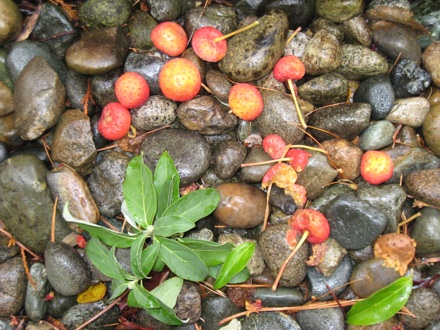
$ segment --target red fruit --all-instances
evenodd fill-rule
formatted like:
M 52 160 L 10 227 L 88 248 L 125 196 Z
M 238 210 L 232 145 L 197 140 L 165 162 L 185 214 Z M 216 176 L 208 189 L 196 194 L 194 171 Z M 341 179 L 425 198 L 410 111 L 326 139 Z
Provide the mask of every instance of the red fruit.
M 298 149 L 292 148 L 286 153 L 286 157 L 291 158 L 290 165 L 291 166 L 296 170 L 294 171 L 301 172 L 307 166 L 310 155 L 309 153 L 301 149 Z
M 100 134 L 109 140 L 117 140 L 125 136 L 129 132 L 131 121 L 131 116 L 129 110 L 118 102 L 110 102 L 103 108 L 101 116 L 98 122 L 98 130 Z
M 196 30 L 192 38 L 192 46 L 197 56 L 206 61 L 211 62 L 217 62 L 221 60 L 226 54 L 227 50 L 227 41 L 223 40 L 216 42 L 214 41 L 215 39 L 223 36 L 223 34 L 217 29 L 211 26 L 207 26 Z
M 309 233 L 307 239 L 307 241 L 313 244 L 323 243 L 329 237 L 330 231 L 330 227 L 327 218 L 320 212 L 316 210 L 312 209 L 298 209 L 292 216 L 289 220 L 289 224 L 291 228 L 291 230 L 297 233 L 303 233 L 307 230 Z M 296 242 L 289 242 L 289 244 L 293 243 L 295 246 Z M 292 237 L 297 235 L 289 235 Z
M 50 291 L 52 292 L 47 293 L 45 297 L 45 301 L 50 301 L 54 299 L 55 298 L 55 294 L 54 291 Z
M 228 101 L 232 112 L 241 119 L 246 121 L 250 121 L 256 119 L 260 115 L 263 110 L 264 105 L 262 97 L 258 89 L 254 86 L 250 84 L 246 83 L 240 83 L 235 85 L 230 89 Z
M 376 185 L 380 184 L 390 179 L 393 175 L 394 166 L 391 158 L 386 152 L 382 151 L 368 150 L 370 151 L 365 152 L 362 157 L 360 171 L 361 175 L 365 181 L 371 184 Z
M 186 48 L 188 42 L 188 38 L 184 29 L 178 24 L 174 22 L 169 21 L 158 24 L 151 32 L 150 35 L 151 40 L 156 48 L 170 56 L 177 56 L 181 55 Z
M 294 80 L 298 80 L 302 78 L 305 74 L 305 68 L 303 62 L 297 57 L 293 55 L 289 55 L 281 58 L 276 64 L 273 70 L 273 74 L 276 80 L 281 82 L 285 82 L 289 79 Z
M 278 159 L 282 157 L 284 153 L 286 146 L 286 144 L 282 137 L 277 134 L 269 134 L 264 138 L 262 143 L 264 151 L 270 155 L 273 159 Z
M 118 100 L 123 106 L 129 109 L 139 108 L 147 101 L 150 95 L 150 91 L 149 86 L 147 82 L 143 76 L 136 72 L 126 72 L 118 78 L 115 84 L 115 93 Z
M 201 86 L 201 77 L 198 68 L 189 60 L 182 58 L 176 58 L 165 63 L 159 74 L 159 85 L 162 92 L 169 99 L 180 102 L 184 102 L 192 99 L 199 93 Z
M 87 242 L 86 241 L 84 237 L 85 236 L 79 235 L 77 235 L 76 240 L 77 245 L 79 248 L 83 248 L 85 247 Z

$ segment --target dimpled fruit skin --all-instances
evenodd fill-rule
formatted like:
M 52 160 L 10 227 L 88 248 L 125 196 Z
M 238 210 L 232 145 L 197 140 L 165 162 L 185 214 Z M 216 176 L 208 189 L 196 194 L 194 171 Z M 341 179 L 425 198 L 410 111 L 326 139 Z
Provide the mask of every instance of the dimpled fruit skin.
M 187 46 L 188 38 L 184 29 L 178 24 L 174 22 L 167 21 L 159 24 L 151 31 L 150 36 L 151 40 L 156 48 L 166 54 L 170 56 L 177 56 L 181 55 Z
M 150 91 L 149 86 L 147 82 L 143 76 L 136 72 L 126 72 L 118 78 L 115 84 L 115 93 L 118 100 L 122 105 L 129 109 L 139 108 L 147 101 L 150 95 Z
M 122 105 L 118 102 L 111 102 L 106 105 L 103 109 L 101 116 L 98 122 L 98 130 L 101 135 L 105 138 L 109 140 L 117 140 L 125 136 L 128 132 L 130 128 L 131 120 L 131 116 L 129 110 Z
M 207 26 L 199 29 L 194 33 L 192 40 L 192 46 L 197 56 L 206 61 L 211 62 L 217 62 L 221 60 L 226 54 L 227 50 L 227 41 L 223 40 L 216 42 L 213 40 L 224 35 L 217 29 L 211 26 Z
M 294 80 L 298 80 L 302 78 L 305 74 L 305 67 L 301 60 L 297 57 L 293 55 L 289 55 L 281 58 L 276 64 L 273 70 L 273 74 L 276 80 L 283 82 L 287 81 L 289 79 Z
M 176 58 L 165 63 L 159 74 L 159 86 L 164 96 L 174 101 L 183 102 L 193 99 L 199 92 L 201 87 L 201 76 L 196 66 L 189 60 L 182 58 Z
M 229 98 L 229 105 L 233 113 L 242 120 L 249 121 L 256 119 L 260 115 L 263 110 L 263 106 L 264 106 L 262 97 L 260 93 L 256 87 L 247 83 L 240 83 L 235 85 L 230 89 Z
M 361 175 L 365 181 L 371 184 L 376 185 L 380 184 L 388 180 L 392 177 L 394 168 L 393 162 L 390 156 L 386 153 L 382 151 L 369 150 L 362 155 L 361 165 L 360 169 Z

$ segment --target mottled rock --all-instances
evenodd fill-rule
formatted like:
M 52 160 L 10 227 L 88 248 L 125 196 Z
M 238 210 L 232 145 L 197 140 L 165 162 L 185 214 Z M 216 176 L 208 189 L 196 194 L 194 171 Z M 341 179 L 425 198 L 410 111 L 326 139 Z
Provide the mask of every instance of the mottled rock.
M 440 156 L 440 131 L 438 128 L 440 124 L 440 104 L 432 106 L 427 114 L 423 123 L 423 133 L 425 141 L 431 150 L 438 156 Z
M 359 44 L 365 47 L 370 47 L 372 41 L 371 32 L 365 19 L 362 15 L 352 17 L 351 19 L 342 22 L 342 28 L 345 37 L 346 43 L 350 43 Z
M 26 313 L 32 321 L 39 321 L 43 319 L 46 315 L 48 308 L 49 302 L 45 299 L 50 290 L 51 289 L 47 279 L 46 268 L 42 263 L 36 262 L 30 268 L 30 275 L 34 281 L 35 287 L 29 280 L 28 282 L 26 291 L 25 308 Z
M 395 131 L 395 127 L 390 121 L 386 120 L 381 120 L 374 122 L 372 122 L 368 128 L 360 134 L 358 144 L 361 149 L 365 151 L 370 150 L 378 150 L 390 145 L 393 143 L 393 138 Z
M 241 330 L 263 329 L 274 328 L 280 330 L 300 330 L 301 328 L 296 321 L 289 316 L 283 313 L 279 312 L 269 312 L 265 313 L 254 313 L 244 319 L 243 318 Z
M 415 315 L 415 318 L 411 316 L 407 315 L 401 315 L 400 319 L 405 326 L 407 327 L 419 329 L 425 328 L 427 326 L 432 322 L 438 319 L 440 311 L 440 296 L 433 289 L 429 288 L 420 287 L 412 290 L 411 294 L 405 306 L 409 310 Z
M 103 27 L 110 27 L 122 25 L 126 22 L 130 15 L 132 7 L 131 1 L 127 0 L 87 0 L 79 7 L 78 16 L 82 24 L 93 29 Z
M 0 47 L 7 43 L 14 40 L 20 34 L 22 27 L 23 19 L 18 6 L 16 3 L 10 0 L 6 0 L 1 3 L 0 8 Z
M 318 17 L 311 23 L 309 27 L 310 31 L 314 34 L 318 32 L 320 30 L 325 30 L 336 37 L 339 43 L 343 44 L 342 43 L 344 40 L 344 33 L 342 29 L 341 25 L 335 23 L 325 18 L 319 17 Z
M 156 0 L 148 0 L 146 4 L 149 8 L 152 16 L 158 21 L 169 21 L 177 19 L 179 16 L 184 15 L 187 11 L 195 6 L 195 0 L 184 0 L 186 1 L 178 0 L 170 0 L 166 1 Z
M 386 119 L 393 123 L 396 123 L 413 127 L 418 127 L 422 126 L 428 113 L 430 109 L 429 101 L 427 99 L 419 97 L 411 97 L 413 98 L 398 99 L 393 106 L 390 112 L 386 117 Z
M 148 131 L 163 126 L 168 125 L 173 123 L 177 117 L 177 104 L 173 101 L 167 98 L 162 95 L 152 95 L 146 102 L 146 103 L 139 108 L 131 110 L 132 118 L 132 125 L 137 129 L 143 131 Z
M 158 23 L 156 21 L 150 14 L 149 12 L 140 10 L 134 10 L 132 17 L 128 22 L 127 26 L 129 33 L 131 41 L 130 47 L 137 48 L 135 49 L 145 50 L 154 47 L 150 37 L 151 32 Z
M 352 0 L 346 1 L 342 3 L 338 1 L 328 0 L 316 0 L 316 12 L 319 17 L 322 17 L 334 22 L 341 22 L 349 19 L 356 15 L 360 14 L 363 10 L 363 1 L 359 0 Z
M 325 308 L 321 309 L 316 309 L 299 311 L 296 315 L 296 319 L 302 330 L 315 330 L 319 329 L 336 330 L 341 330 L 345 328 L 344 315 L 340 308 Z
M 394 92 L 396 97 L 401 98 L 405 98 L 419 95 L 429 87 L 431 83 L 431 77 L 429 73 L 423 69 L 418 66 L 413 60 L 409 59 L 401 59 L 393 68 L 390 75 L 390 81 L 393 86 Z
M 422 57 L 422 61 L 423 65 L 430 74 L 433 82 L 440 87 L 440 66 L 437 60 L 440 55 L 440 42 L 432 42 L 424 51 Z
M 315 105 L 328 105 L 343 102 L 347 100 L 348 90 L 348 82 L 346 78 L 340 74 L 332 72 L 321 75 L 303 84 L 298 87 L 298 93 L 300 97 Z
M 440 168 L 435 168 L 431 169 L 427 169 L 423 170 L 415 171 L 406 176 L 404 180 L 405 187 L 410 195 L 419 200 L 437 207 L 440 207 Z
M 271 167 L 271 164 L 265 164 L 267 165 L 252 166 L 242 167 L 239 173 L 239 176 L 242 181 L 246 183 L 256 183 L 261 182 L 264 175 Z M 249 163 L 253 163 L 267 161 L 272 159 L 269 154 L 267 154 L 261 146 L 254 146 L 249 149 L 247 156 L 243 161 L 243 164 Z
M 231 140 L 226 140 L 228 141 L 223 141 L 216 145 L 215 149 L 212 156 L 212 160 L 211 160 L 214 172 L 219 178 L 224 179 L 229 179 L 233 177 L 240 169 L 240 167 L 246 157 L 247 151 L 245 147 L 239 142 Z
M 176 314 L 180 319 L 189 321 L 187 323 L 194 323 L 200 319 L 201 313 L 201 296 L 197 285 L 191 282 L 184 281 L 181 291 L 178 296 L 174 309 L 176 312 Z
M 416 219 L 413 228 L 411 232 L 411 236 L 416 242 L 416 254 L 420 257 L 436 257 L 440 256 L 440 210 L 428 207 L 424 207 L 421 211 L 421 216 Z
M 12 315 L 16 315 L 22 307 L 25 301 L 26 287 L 26 276 L 21 257 L 15 257 L 0 263 L 0 303 L 0 316 L 4 318 L 8 318 Z
M 312 245 L 312 254 L 309 259 L 307 263 L 310 266 L 316 266 L 320 273 L 325 276 L 331 276 L 340 265 L 344 257 L 347 253 L 347 250 L 340 245 L 335 239 L 329 237 L 327 240 L 321 243 Z
M 101 300 L 93 303 L 81 304 L 76 305 L 69 309 L 60 320 L 63 325 L 69 329 L 75 329 L 88 320 L 108 307 L 108 304 Z M 86 327 L 91 330 L 101 330 L 109 324 L 113 324 L 118 322 L 119 314 L 119 310 L 116 306 L 111 308 L 106 312 L 99 318 Z

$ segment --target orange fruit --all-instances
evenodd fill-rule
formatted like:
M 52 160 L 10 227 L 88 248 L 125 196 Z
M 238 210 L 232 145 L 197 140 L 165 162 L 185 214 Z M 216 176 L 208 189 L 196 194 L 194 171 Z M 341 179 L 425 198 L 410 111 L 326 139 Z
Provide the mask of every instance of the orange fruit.
M 115 93 L 118 100 L 122 105 L 129 109 L 139 108 L 147 101 L 150 95 L 150 91 L 149 86 L 147 82 L 143 76 L 136 72 L 126 72 L 118 78 L 115 84 Z

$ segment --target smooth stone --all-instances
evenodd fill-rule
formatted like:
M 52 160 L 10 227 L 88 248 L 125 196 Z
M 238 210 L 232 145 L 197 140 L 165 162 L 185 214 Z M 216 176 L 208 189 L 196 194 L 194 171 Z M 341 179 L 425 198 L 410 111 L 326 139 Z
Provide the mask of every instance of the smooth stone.
M 409 126 L 403 126 L 399 131 L 397 135 L 396 142 L 399 143 L 399 142 L 403 144 L 407 145 L 411 147 L 417 147 L 419 146 L 419 142 L 418 137 L 414 128 Z M 425 137 L 425 143 L 426 141 L 426 135 Z
M 9 76 L 14 83 L 17 79 L 22 71 L 32 59 L 38 56 L 44 58 L 44 59 L 58 75 L 62 82 L 65 83 L 67 72 L 67 67 L 51 50 L 47 44 L 40 42 L 28 40 L 13 43 L 7 54 L 5 61 L 6 68 Z
M 326 189 L 329 187 L 325 184 L 332 182 L 337 177 L 338 173 L 329 163 L 327 156 L 320 152 L 316 151 L 309 150 L 307 151 L 311 156 L 308 160 L 308 164 L 304 170 L 298 173 L 298 179 L 296 183 L 300 185 L 303 185 L 306 190 L 308 199 L 313 200 L 323 194 Z
M 434 168 L 432 169 L 427 169 L 423 170 L 415 171 L 411 173 L 404 178 L 404 185 L 410 195 L 417 199 L 422 201 L 433 206 L 440 207 L 440 168 Z
M 46 174 L 46 181 L 50 190 L 52 198 L 54 199 L 58 197 L 57 209 L 62 215 L 66 203 L 69 203 L 69 211 L 73 217 L 87 222 L 96 224 L 100 219 L 100 212 L 95 202 L 85 181 L 75 170 L 68 166 L 62 166 L 51 171 Z M 78 234 L 82 234 L 84 230 L 80 228 L 77 224 L 69 222 L 69 228 Z
M 350 193 L 345 194 L 341 194 L 330 202 L 325 209 L 324 214 L 328 219 L 330 227 L 330 236 L 338 241 L 345 249 L 362 249 L 374 242 L 377 237 L 384 231 L 388 223 L 388 217 L 383 211 L 367 202 L 361 200 Z
M 304 300 L 303 296 L 299 289 L 295 288 L 286 288 L 282 287 L 278 288 L 275 292 L 268 288 L 261 287 L 255 289 L 254 298 L 261 300 L 263 306 L 272 307 L 279 307 L 298 306 L 302 304 Z
M 253 254 L 251 258 L 248 262 L 246 266 L 248 269 L 251 276 L 256 276 L 261 275 L 265 268 L 265 263 L 263 257 L 259 248 L 258 244 L 255 244 L 255 249 Z M 256 240 L 243 238 L 237 234 L 223 234 L 219 235 L 217 242 L 221 244 L 230 243 L 234 245 L 235 247 L 241 244 L 246 242 L 257 243 Z
M 363 80 L 375 76 L 386 75 L 388 71 L 388 67 L 387 60 L 381 55 L 364 46 L 348 44 L 342 44 L 342 63 L 336 71 L 337 72 L 343 75 L 348 79 L 357 80 Z
M 283 313 L 279 312 L 268 312 L 266 313 L 254 313 L 242 320 L 242 330 L 265 329 L 273 328 L 279 330 L 301 330 L 301 328 L 295 320 L 289 316 Z
M 15 126 L 15 121 L 16 115 L 14 111 L 10 114 L 2 117 L 0 117 L 0 142 L 4 143 L 8 148 L 15 149 L 22 146 L 26 143 L 20 136 Z
M 342 260 L 342 261 L 333 273 L 329 276 L 325 276 L 319 272 L 319 270 L 315 267 L 308 267 L 307 274 L 307 284 L 310 290 L 310 294 L 316 297 L 320 301 L 327 301 L 333 299 L 333 294 L 337 295 L 342 292 L 349 281 L 350 276 L 352 272 L 352 263 L 351 259 L 346 255 Z
M 142 143 L 140 148 L 144 153 L 144 161 L 155 166 L 163 152 L 168 151 L 170 156 L 173 160 L 176 168 L 180 176 L 180 182 L 183 187 L 196 181 L 202 177 L 208 169 L 210 165 L 211 155 L 211 150 L 209 144 L 203 136 L 197 133 L 182 129 L 165 129 L 151 134 L 146 137 Z
M 346 101 L 348 93 L 348 82 L 345 77 L 337 73 L 332 72 L 324 74 L 312 79 L 298 87 L 298 95 L 314 105 L 318 106 L 321 105 L 329 105 Z
M 320 308 L 316 309 L 299 311 L 296 315 L 296 319 L 302 330 L 314 330 L 318 329 L 335 330 L 344 330 L 345 328 L 344 314 L 340 308 L 325 308 L 319 309 Z
M 228 103 L 228 98 L 230 89 L 232 86 L 231 82 L 227 78 L 224 74 L 219 71 L 214 69 L 210 69 L 205 76 L 206 83 L 212 92 L 220 101 L 224 103 Z
M 9 89 L 13 90 L 14 87 L 12 82 L 7 71 L 5 61 L 8 53 L 6 49 L 0 47 L 0 81 L 1 81 L 7 85 Z
M 394 281 L 400 278 L 399 272 L 394 268 L 384 266 L 385 260 L 378 258 L 374 258 L 359 262 L 354 268 L 350 280 L 350 287 L 357 296 L 361 298 L 367 298 L 372 294 L 390 284 Z
M 30 36 L 31 40 L 38 40 L 48 45 L 54 54 L 61 59 L 64 59 L 65 52 L 69 46 L 75 39 L 78 33 L 73 23 L 65 13 L 61 7 L 50 2 L 47 2 L 42 5 L 38 20 Z M 54 36 L 58 36 L 55 39 Z
M 264 220 L 266 200 L 266 192 L 256 187 L 249 184 L 235 182 L 222 184 L 216 188 L 220 195 L 220 200 L 216 209 L 213 214 L 218 220 L 224 224 L 233 228 L 252 228 L 262 224 Z
M 138 130 L 143 131 L 147 131 L 152 130 L 158 128 L 162 126 L 169 125 L 173 123 L 177 117 L 177 110 L 178 106 L 177 103 L 167 98 L 162 95 L 151 95 L 144 105 L 139 108 L 131 110 L 132 118 L 132 125 Z
M 232 37 L 228 41 L 228 50 L 225 57 L 218 63 L 219 69 L 227 75 L 233 80 L 239 82 L 246 82 L 259 79 L 269 73 L 283 54 L 288 30 L 288 20 L 287 15 L 282 11 L 278 9 L 271 11 L 259 18 L 259 25 Z
M 358 144 L 361 149 L 365 151 L 370 150 L 378 150 L 390 145 L 393 143 L 393 136 L 395 132 L 395 127 L 390 121 L 386 120 L 379 120 L 371 123 L 369 127 L 359 135 L 359 140 Z
M 52 211 L 54 206 L 46 180 L 47 169 L 42 161 L 31 155 L 21 155 L 8 159 L 0 164 L 0 218 L 8 229 L 13 237 L 36 253 L 43 253 L 50 238 Z M 60 240 L 70 233 L 66 222 L 57 212 L 55 229 L 56 239 Z M 21 207 L 24 202 L 27 207 Z
M 422 257 L 436 257 L 440 256 L 440 210 L 433 208 L 428 207 L 424 207 L 420 212 L 421 216 L 416 219 L 413 227 L 411 233 L 411 238 L 416 241 L 416 252 L 417 256 Z
M 342 22 L 342 28 L 345 37 L 346 43 L 355 44 L 359 44 L 365 47 L 370 47 L 372 41 L 371 32 L 369 27 L 365 19 L 362 15 L 352 17 L 351 19 Z
M 316 0 L 316 12 L 317 16 L 325 18 L 333 22 L 342 22 L 351 18 L 363 12 L 363 0 L 350 0 L 342 2 L 331 0 Z
M 308 123 L 309 126 L 317 127 L 335 134 L 339 137 L 350 141 L 352 140 L 367 128 L 370 122 L 371 108 L 370 104 L 366 103 L 345 103 L 343 104 L 333 105 L 319 109 L 311 114 Z M 313 136 L 320 142 L 335 138 L 335 136 L 324 132 L 312 129 Z
M 123 201 L 122 184 L 125 178 L 125 174 L 130 158 L 126 155 L 115 151 L 111 151 L 104 154 L 100 160 L 98 160 L 90 175 L 86 180 L 93 198 L 97 205 L 101 214 L 106 217 L 114 217 L 120 213 L 121 205 Z
M 353 102 L 360 103 L 369 103 L 371 106 L 371 120 L 377 120 L 384 119 L 390 112 L 394 104 L 395 100 L 394 92 L 393 87 L 389 81 L 388 77 L 382 76 L 378 76 L 364 80 L 354 93 L 353 98 Z
M 206 68 L 208 67 L 207 62 L 206 62 L 199 57 L 197 55 L 192 47 L 189 47 L 179 56 L 190 61 L 196 66 L 200 74 L 202 81 L 205 81 Z M 203 89 L 201 93 L 202 95 L 205 91 Z
M 10 88 L 4 83 L 5 82 L 0 81 L 0 117 L 6 116 L 14 111 L 14 95 Z
M 353 261 L 357 263 L 368 260 L 374 258 L 374 250 L 372 245 L 368 245 L 368 246 L 362 249 L 356 250 L 350 250 L 349 249 L 348 254 Z
M 394 92 L 396 97 L 401 98 L 405 98 L 413 96 L 419 95 L 426 90 L 431 84 L 431 75 L 426 71 L 418 66 L 415 62 L 410 59 L 401 59 L 394 67 L 391 72 L 390 77 L 390 81 L 393 86 Z
M 315 13 L 315 0 L 287 0 L 275 0 L 268 2 L 264 5 L 264 10 L 266 13 L 273 9 L 281 9 L 287 14 L 289 22 L 289 26 L 291 29 L 295 29 L 301 26 L 301 27 L 308 26 L 312 21 L 314 17 Z
M 272 167 L 272 164 L 265 164 L 267 165 L 249 166 L 241 168 L 238 175 L 241 181 L 245 183 L 258 183 L 262 181 L 263 177 L 267 171 Z M 254 145 L 250 148 L 246 157 L 243 161 L 243 164 L 260 162 L 267 161 L 272 159 L 270 155 L 265 152 L 261 146 Z
M 343 177 L 349 180 L 355 180 L 359 176 L 360 172 L 360 166 L 363 153 L 361 148 L 347 140 L 343 139 L 333 139 L 322 142 L 322 148 L 327 151 L 332 163 L 343 171 L 342 173 Z
M 55 296 L 54 299 L 49 302 L 48 316 L 49 315 L 50 315 L 58 319 L 62 318 L 62 317 L 67 310 L 76 305 L 77 305 L 76 296 L 65 296 L 58 294 L 60 293 L 55 292 Z
M 67 97 L 69 100 L 73 109 L 78 109 L 90 115 L 94 114 L 94 104 L 89 100 L 86 110 L 85 108 L 85 104 L 83 101 L 86 96 L 87 91 L 88 87 L 88 80 L 85 76 L 78 73 L 72 70 L 68 70 L 65 86 L 66 90 Z
M 325 30 L 336 37 L 339 43 L 342 44 L 344 40 L 344 33 L 342 29 L 342 26 L 331 21 L 325 18 L 319 17 L 318 17 L 310 24 L 309 28 L 311 33 L 315 34 L 320 30 Z
M 316 266 L 320 273 L 325 276 L 331 276 L 337 269 L 341 263 L 343 259 L 347 253 L 347 250 L 340 245 L 335 239 L 330 237 L 322 243 L 312 245 L 312 254 L 307 262 L 308 266 Z
M 95 103 L 103 108 L 110 102 L 118 102 L 115 92 L 115 84 L 117 80 L 123 73 L 122 68 L 117 68 L 111 71 L 98 75 L 94 75 L 90 77 L 90 87 L 93 99 Z
M 359 183 L 356 195 L 359 199 L 368 202 L 375 207 L 383 211 L 388 217 L 388 224 L 385 232 L 396 232 L 398 224 L 401 220 L 401 216 L 407 197 L 407 192 L 403 187 L 397 184 L 387 184 L 376 186 L 365 183 Z
M 346 329 L 347 330 L 388 330 L 399 326 L 399 322 L 396 316 L 394 316 L 389 319 L 375 324 L 366 326 L 362 325 L 363 326 L 352 325 L 348 325 Z
M 78 304 L 69 309 L 63 316 L 60 321 L 66 328 L 71 329 L 75 329 L 88 320 L 108 307 L 108 304 L 101 300 L 96 302 L 83 304 Z M 108 324 L 113 324 L 117 323 L 120 313 L 119 309 L 115 306 L 101 315 L 99 318 L 87 326 L 87 330 L 101 330 L 107 327 Z
M 293 197 L 285 193 L 285 190 L 276 186 L 277 185 L 272 185 L 272 187 L 270 193 L 269 202 L 273 207 L 277 208 L 285 214 L 290 215 L 294 213 L 297 207 L 293 198 Z
M 431 107 L 435 107 L 434 106 L 439 104 L 440 102 L 440 88 L 433 84 L 431 86 L 430 92 L 427 96 L 428 100 L 430 103 Z
M 132 7 L 132 2 L 128 0 L 87 0 L 79 7 L 78 14 L 79 19 L 82 24 L 92 29 L 103 27 L 110 27 L 122 25 L 127 21 L 131 13 Z
M 263 113 L 253 121 L 254 130 L 255 128 L 263 137 L 270 134 L 279 134 L 287 144 L 295 144 L 301 141 L 305 133 L 292 123 L 299 123 L 299 119 L 293 102 L 291 96 L 283 93 L 265 90 L 261 92 L 263 98 L 264 106 Z M 301 110 L 304 111 L 304 109 L 300 103 Z
M 290 227 L 286 224 L 280 224 L 267 227 L 266 230 L 261 233 L 258 239 L 258 244 L 263 257 L 273 276 L 276 277 L 284 261 L 291 253 L 291 248 L 286 239 L 287 232 Z M 285 268 L 280 280 L 280 285 L 287 287 L 293 287 L 302 282 L 307 274 L 307 266 L 306 261 L 308 257 L 309 243 L 304 243 L 295 255 L 289 262 Z
M 410 30 L 398 24 L 388 21 L 380 20 L 371 24 L 372 39 L 374 44 L 377 44 L 377 48 L 393 61 L 399 57 L 401 59 L 410 59 L 416 63 L 418 67 L 421 62 L 421 57 L 422 55 L 421 48 L 415 36 L 411 32 Z
M 177 116 L 182 124 L 184 126 L 189 130 L 198 132 L 200 134 L 206 135 L 225 134 L 233 131 L 237 123 L 237 118 L 233 113 L 229 113 L 229 108 L 225 105 L 224 105 L 212 96 L 204 95 L 185 102 L 181 103 L 177 109 Z
M 440 41 L 431 43 L 423 52 L 422 57 L 422 63 L 425 68 L 431 76 L 432 80 L 434 84 L 440 87 L 440 66 L 438 62 L 438 59 L 440 55 Z
M 145 50 L 154 47 L 150 37 L 151 32 L 158 23 L 156 21 L 150 14 L 149 12 L 140 10 L 139 9 L 134 11 L 132 17 L 128 22 L 127 26 L 131 41 L 130 48 L 135 48 L 141 50 Z
M 46 271 L 44 264 L 37 262 L 30 267 L 30 274 L 35 284 L 35 289 L 29 280 L 28 282 L 26 292 L 25 304 L 25 308 L 26 314 L 31 320 L 36 322 L 41 320 L 45 317 L 48 310 L 49 302 L 45 300 L 46 294 L 50 293 L 51 288 L 48 282 Z
M 340 184 L 335 184 L 325 191 L 321 196 L 317 198 L 310 204 L 310 208 L 314 209 L 323 213 L 327 205 L 334 199 L 338 196 L 345 193 L 349 193 L 356 194 L 354 193 L 356 192 L 346 185 Z
M 438 129 L 440 124 L 440 104 L 432 106 L 429 111 L 425 118 L 423 125 L 423 135 L 426 143 L 431 150 L 438 156 L 440 156 L 440 130 Z
M 400 99 L 396 100 L 390 112 L 386 117 L 390 122 L 409 126 L 417 128 L 422 126 L 425 120 L 425 118 L 430 110 L 430 105 L 428 100 L 424 98 L 420 97 L 411 97 L 413 98 Z
M 15 83 L 14 96 L 14 101 L 16 117 L 15 120 L 16 127 L 22 139 L 27 140 L 33 140 L 38 138 L 47 130 L 55 125 L 58 121 L 64 109 L 65 105 L 66 90 L 58 75 L 42 57 L 37 56 L 31 60 L 21 72 Z
M 149 8 L 151 15 L 158 21 L 170 21 L 175 20 L 186 13 L 187 11 L 195 6 L 195 0 L 184 0 L 186 1 L 178 0 L 169 0 L 165 1 L 161 0 L 147 0 L 146 4 Z
M 301 58 L 304 53 L 305 48 L 307 44 L 311 38 L 312 37 L 303 32 L 299 31 L 295 36 L 286 46 L 284 51 L 283 56 L 294 55 L 299 58 Z M 289 30 L 288 33 L 288 40 L 294 32 L 293 30 Z
M 8 318 L 12 315 L 16 315 L 21 309 L 25 301 L 27 279 L 23 265 L 22 257 L 17 256 L 0 263 L 0 303 L 0 317 Z
M 67 244 L 62 242 L 49 242 L 46 248 L 44 254 L 47 278 L 51 286 L 59 293 L 66 296 L 70 296 L 77 295 L 85 291 L 91 285 L 91 272 L 86 262 L 79 254 L 76 250 Z
M 1 163 L 7 159 L 9 155 L 9 153 L 5 143 L 1 142 L 0 143 L 0 163 Z
M 220 179 L 229 179 L 233 177 L 240 169 L 241 165 L 246 158 L 247 152 L 246 148 L 239 142 L 231 140 L 227 140 L 221 142 L 217 144 L 214 150 L 211 161 L 214 172 Z
M 439 315 L 440 311 L 440 295 L 433 290 L 434 289 L 421 287 L 412 290 L 411 294 L 405 306 L 409 310 L 413 313 L 414 317 L 407 315 L 400 315 L 400 319 L 404 326 L 409 328 L 422 329 L 428 326 L 432 322 L 438 320 Z
M 240 312 L 244 309 L 235 306 L 229 298 L 225 298 L 217 295 L 208 295 L 202 299 L 202 313 L 201 317 L 204 321 L 203 326 L 206 329 L 216 329 L 219 327 L 218 323 L 225 318 Z
M 306 45 L 302 59 L 307 74 L 312 75 L 322 75 L 336 70 L 342 64 L 342 52 L 340 44 L 335 35 L 323 29 L 318 31 Z
M 95 75 L 105 73 L 122 66 L 128 54 L 128 49 L 130 42 L 129 38 L 122 30 L 119 26 L 103 28 L 84 33 L 78 41 L 74 43 L 67 49 L 65 59 L 68 68 L 82 74 L 89 75 Z
M 0 17 L 0 47 L 15 39 L 19 36 L 22 29 L 23 19 L 19 8 L 17 4 L 10 0 L 6 0 L 1 2 L 0 9 L 1 14 Z

